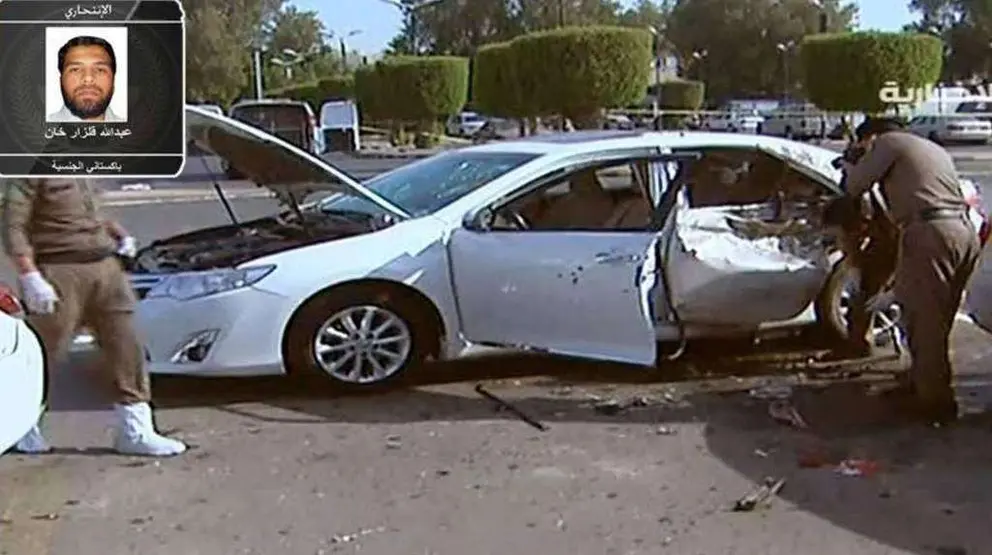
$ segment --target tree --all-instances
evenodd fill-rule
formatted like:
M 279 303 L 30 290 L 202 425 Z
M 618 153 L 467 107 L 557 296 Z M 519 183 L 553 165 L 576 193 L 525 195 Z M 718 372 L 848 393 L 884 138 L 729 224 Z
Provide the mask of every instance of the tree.
M 952 81 L 957 80 L 970 80 L 981 77 L 983 81 L 988 82 L 987 76 L 992 70 L 992 50 L 990 42 L 992 38 L 992 6 L 987 0 L 911 0 L 910 9 L 919 14 L 920 19 L 905 28 L 909 30 L 934 34 L 943 38 L 946 45 L 943 79 Z
M 282 5 L 283 0 L 232 0 L 223 4 L 185 0 L 183 4 L 187 20 L 187 76 L 187 96 L 194 100 L 209 100 L 226 104 L 237 98 L 240 93 L 249 87 L 250 50 L 248 46 L 253 38 L 261 32 Z
M 650 33 L 645 30 L 611 26 L 590 26 L 586 27 L 570 27 L 537 32 L 517 37 L 510 44 L 514 52 L 516 77 L 530 81 L 522 93 L 525 98 L 532 98 L 538 115 L 561 115 L 572 120 L 579 127 L 598 126 L 601 109 L 633 104 L 643 99 L 648 83 L 652 57 Z
M 810 36 L 805 39 L 801 47 L 802 75 L 810 100 L 823 109 L 848 112 L 881 112 L 887 107 L 880 98 L 880 92 L 888 82 L 895 82 L 901 90 L 931 85 L 939 78 L 942 62 L 943 44 L 940 39 L 926 34 L 906 33 L 859 32 Z
M 399 34 L 393 38 L 388 47 L 390 54 L 412 54 L 414 41 L 423 52 L 434 54 L 448 54 L 470 56 L 482 45 L 507 40 L 528 32 L 564 26 L 615 24 L 619 21 L 620 3 L 613 0 L 444 0 L 440 3 L 421 9 L 412 16 L 407 16 Z M 412 4 L 416 0 L 400 0 Z
M 718 102 L 737 97 L 769 97 L 795 93 L 798 80 L 791 68 L 795 65 L 796 45 L 807 35 L 818 32 L 820 11 L 810 0 L 676 0 L 668 22 L 667 38 L 673 45 L 682 73 L 688 77 L 706 82 L 708 96 Z M 824 0 L 822 9 L 826 11 L 830 31 L 848 30 L 857 11 L 854 5 L 836 0 Z
M 415 123 L 425 132 L 432 132 L 440 118 L 454 114 L 461 110 L 467 101 L 468 83 L 468 58 L 437 56 L 395 56 L 379 61 L 370 69 L 356 73 L 356 88 L 359 104 L 365 106 L 363 110 L 371 113 L 375 119 L 383 119 L 400 123 Z

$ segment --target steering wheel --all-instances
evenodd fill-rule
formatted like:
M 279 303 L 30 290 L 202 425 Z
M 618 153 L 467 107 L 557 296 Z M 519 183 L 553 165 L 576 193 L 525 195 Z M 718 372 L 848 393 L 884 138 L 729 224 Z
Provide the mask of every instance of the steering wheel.
M 522 230 L 526 230 L 530 229 L 530 224 L 521 214 L 513 210 L 509 206 L 505 206 L 496 212 L 494 223 L 498 223 L 500 219 L 506 221 L 513 229 Z

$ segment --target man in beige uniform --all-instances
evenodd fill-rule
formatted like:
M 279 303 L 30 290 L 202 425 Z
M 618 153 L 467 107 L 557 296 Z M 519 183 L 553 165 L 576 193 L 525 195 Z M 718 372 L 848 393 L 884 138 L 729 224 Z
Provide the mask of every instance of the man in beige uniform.
M 184 443 L 158 435 L 154 428 L 150 406 L 150 384 L 144 365 L 143 349 L 134 329 L 132 318 L 136 300 L 128 278 L 115 254 L 134 256 L 135 242 L 119 225 L 103 218 L 99 208 L 95 182 L 83 179 L 62 178 L 58 179 L 13 179 L 4 184 L 2 236 L 5 251 L 17 269 L 29 323 L 41 338 L 49 368 L 62 361 L 77 330 L 83 325 L 91 327 L 104 357 L 108 379 L 116 393 L 117 435 L 114 448 L 122 453 L 158 456 L 176 455 L 186 450 Z M 21 452 L 37 453 L 51 450 L 36 425 L 14 448 Z
M 896 400 L 916 415 L 937 422 L 948 422 L 957 418 L 957 405 L 951 382 L 952 374 L 949 352 L 949 335 L 966 286 L 980 256 L 980 247 L 977 234 L 967 219 L 968 206 L 961 190 L 953 160 L 943 148 L 928 140 L 903 131 L 899 123 L 886 119 L 869 119 L 857 128 L 857 137 L 869 150 L 858 163 L 847 167 L 847 194 L 858 196 L 880 181 L 894 220 L 901 230 L 900 251 L 895 273 L 895 296 L 901 307 L 912 360 L 909 385 L 897 391 Z

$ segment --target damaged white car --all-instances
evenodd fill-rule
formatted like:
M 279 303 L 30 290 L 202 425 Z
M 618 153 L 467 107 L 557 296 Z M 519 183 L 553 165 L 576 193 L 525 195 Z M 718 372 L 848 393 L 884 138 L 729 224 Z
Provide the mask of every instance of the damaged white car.
M 376 387 L 400 378 L 429 358 L 454 357 L 471 344 L 502 346 L 649 366 L 658 363 L 664 344 L 702 336 L 751 335 L 786 326 L 817 324 L 838 335 L 844 335 L 844 289 L 851 284 L 819 219 L 824 203 L 839 193 L 833 151 L 772 137 L 713 133 L 602 132 L 558 134 L 464 148 L 415 162 L 361 183 L 307 153 L 250 126 L 191 107 L 186 120 L 195 147 L 218 156 L 256 184 L 270 189 L 288 206 L 284 214 L 159 240 L 138 252 L 132 280 L 141 298 L 137 317 L 147 339 L 147 360 L 152 373 L 222 376 L 281 374 L 319 375 L 342 387 Z M 305 204 L 318 191 L 325 197 Z

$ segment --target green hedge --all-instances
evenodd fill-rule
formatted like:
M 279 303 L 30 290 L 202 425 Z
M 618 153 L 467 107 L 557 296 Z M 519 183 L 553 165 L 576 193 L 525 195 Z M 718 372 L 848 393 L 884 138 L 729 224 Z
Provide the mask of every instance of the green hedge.
M 660 87 L 653 85 L 649 88 L 649 94 L 655 95 L 658 88 L 660 88 L 660 94 L 658 98 L 660 108 L 670 110 L 697 110 L 703 105 L 705 94 L 705 84 L 700 81 L 675 79 L 660 82 Z
M 810 100 L 823 109 L 836 111 L 882 112 L 886 107 L 879 97 L 879 91 L 888 82 L 895 82 L 902 90 L 935 84 L 939 79 L 943 61 L 943 42 L 938 38 L 927 34 L 911 33 L 856 32 L 850 33 L 813 35 L 805 38 L 801 46 L 800 55 L 804 88 Z
M 268 91 L 266 96 L 275 97 L 284 97 L 308 102 L 315 110 L 319 110 L 323 103 L 329 100 L 353 99 L 355 95 L 354 90 L 354 78 L 350 76 L 335 76 L 320 79 L 317 83 L 305 83 Z
M 386 107 L 386 102 L 383 98 L 380 74 L 376 69 L 376 65 L 367 65 L 355 70 L 354 81 L 355 96 L 363 121 L 382 121 L 390 119 Z
M 468 59 L 444 56 L 428 57 L 401 56 L 384 59 L 356 74 L 356 91 L 359 103 L 372 119 L 414 122 L 427 122 L 459 112 L 467 101 L 468 83 Z
M 537 115 L 533 105 L 528 106 L 523 91 L 525 84 L 518 74 L 514 48 L 510 43 L 496 43 L 479 48 L 473 62 L 472 89 L 473 93 L 472 104 L 477 111 L 491 116 L 511 118 L 522 118 Z
M 589 26 L 547 30 L 520 36 L 507 43 L 485 46 L 478 51 L 475 62 L 474 98 L 482 110 L 488 113 L 519 116 L 560 115 L 581 120 L 597 114 L 601 109 L 630 105 L 640 101 L 649 82 L 652 53 L 652 35 L 646 31 L 627 27 Z

